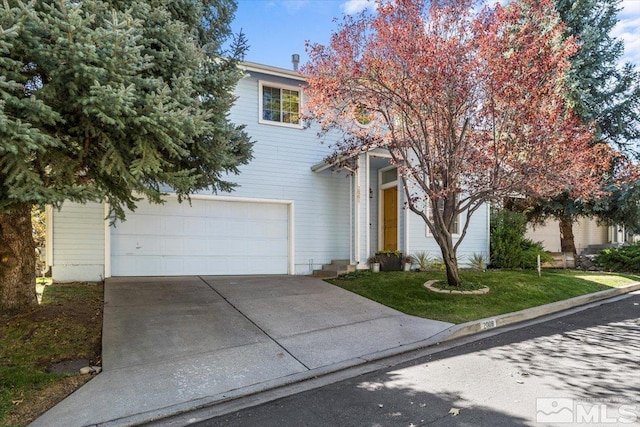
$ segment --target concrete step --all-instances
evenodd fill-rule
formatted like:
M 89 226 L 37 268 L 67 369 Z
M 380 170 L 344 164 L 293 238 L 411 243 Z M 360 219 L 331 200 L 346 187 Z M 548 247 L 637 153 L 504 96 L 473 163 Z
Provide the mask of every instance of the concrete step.
M 322 266 L 322 270 L 335 271 L 337 271 L 352 272 L 356 270 L 356 266 L 354 265 L 340 265 L 330 264 L 326 264 Z
M 349 265 L 349 260 L 332 260 L 330 264 L 324 264 L 320 270 L 314 270 L 312 274 L 315 277 L 330 278 L 334 277 L 351 272 L 356 271 L 356 265 Z
M 323 269 L 319 270 L 314 270 L 312 274 L 312 276 L 320 278 L 334 278 L 339 276 L 339 275 L 348 273 L 348 271 L 344 270 L 340 271 L 336 270 L 330 270 Z
M 581 255 L 593 255 L 597 254 L 604 249 L 620 246 L 616 244 L 612 244 L 608 243 L 610 244 L 605 244 L 591 245 L 587 246 L 581 253 Z
M 346 259 L 340 259 L 338 260 L 332 260 L 330 264 L 328 265 L 343 266 L 347 267 L 350 263 L 350 260 Z

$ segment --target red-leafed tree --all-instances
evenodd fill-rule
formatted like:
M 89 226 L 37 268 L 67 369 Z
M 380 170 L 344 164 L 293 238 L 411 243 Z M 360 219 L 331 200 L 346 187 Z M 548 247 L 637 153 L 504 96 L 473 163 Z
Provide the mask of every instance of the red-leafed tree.
M 592 135 L 566 103 L 565 78 L 571 56 L 577 49 L 575 42 L 564 38 L 561 23 L 550 0 L 514 0 L 504 7 L 498 4 L 478 10 L 472 0 L 445 1 L 398 0 L 380 2 L 375 13 L 363 13 L 355 17 L 346 17 L 327 45 L 309 45 L 310 62 L 302 69 L 307 77 L 307 106 L 309 118 L 319 122 L 323 130 L 340 129 L 345 137 L 335 145 L 335 159 L 346 159 L 375 148 L 387 149 L 402 178 L 408 209 L 422 217 L 440 247 L 450 285 L 461 286 L 456 252 L 467 232 L 471 216 L 485 203 L 515 194 L 545 196 L 568 188 L 576 195 L 587 196 L 597 190 L 599 176 L 609 154 L 588 147 Z M 464 218 L 458 239 L 453 238 L 455 222 L 460 214 Z M 361 123 L 365 112 L 371 120 L 365 127 Z

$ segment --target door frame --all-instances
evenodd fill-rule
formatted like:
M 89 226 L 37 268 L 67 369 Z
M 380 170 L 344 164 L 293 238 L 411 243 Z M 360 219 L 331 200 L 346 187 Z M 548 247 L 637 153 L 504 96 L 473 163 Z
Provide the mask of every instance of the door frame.
M 383 191 L 389 188 L 396 187 L 398 188 L 397 195 L 397 235 L 396 240 L 398 249 L 400 246 L 400 200 L 399 181 L 397 176 L 395 180 L 382 185 L 382 174 L 388 170 L 397 169 L 395 165 L 391 165 L 378 169 L 378 216 L 377 220 L 378 224 L 378 242 L 377 246 L 379 251 L 384 250 L 384 196 Z

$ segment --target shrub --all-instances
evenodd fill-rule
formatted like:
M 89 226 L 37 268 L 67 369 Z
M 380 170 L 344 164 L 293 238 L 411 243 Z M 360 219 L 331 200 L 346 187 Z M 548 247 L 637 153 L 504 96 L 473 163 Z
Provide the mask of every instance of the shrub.
M 550 254 L 545 251 L 541 242 L 535 242 L 529 239 L 524 238 L 521 243 L 522 251 L 522 262 L 521 264 L 522 268 L 529 268 L 533 269 L 537 268 L 537 256 L 540 255 L 541 263 L 549 262 L 553 262 L 553 258 Z
M 640 272 L 640 244 L 634 244 L 625 246 L 617 248 L 610 248 L 602 250 L 595 258 L 596 262 L 606 269 L 611 271 L 634 272 Z
M 497 268 L 536 268 L 537 264 L 537 255 L 541 255 L 541 261 L 550 261 L 551 257 L 545 252 L 541 243 L 533 241 L 524 237 L 526 230 L 527 220 L 525 214 L 502 209 L 497 209 L 492 211 L 490 228 L 491 266 Z
M 480 253 L 473 253 L 468 259 L 470 265 L 472 269 L 480 271 L 484 271 L 486 268 L 488 263 L 486 258 L 484 254 Z
M 412 263 L 417 264 L 421 271 L 426 271 L 430 269 L 434 260 L 428 252 L 424 251 L 419 251 L 412 255 Z

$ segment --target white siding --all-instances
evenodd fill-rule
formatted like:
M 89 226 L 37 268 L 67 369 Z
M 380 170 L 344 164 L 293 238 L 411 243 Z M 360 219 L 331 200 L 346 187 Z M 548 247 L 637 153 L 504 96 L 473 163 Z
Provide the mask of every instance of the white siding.
M 80 204 L 66 201 L 60 211 L 54 210 L 52 232 L 49 241 L 53 245 L 52 276 L 57 282 L 80 281 L 99 281 L 104 279 L 105 215 L 103 204 L 96 203 Z
M 474 254 L 482 254 L 488 259 L 489 240 L 488 223 L 489 208 L 485 205 L 481 207 L 472 215 L 466 235 L 458 250 L 457 255 L 460 266 L 464 267 L 468 266 L 469 258 Z M 423 219 L 414 213 L 409 211 L 409 254 L 412 255 L 419 251 L 426 251 L 433 257 L 441 257 L 441 251 L 435 240 L 427 231 L 427 227 Z M 460 230 L 464 225 L 465 216 L 461 215 L 460 220 Z M 454 245 L 458 239 L 454 237 Z
M 254 141 L 253 158 L 249 164 L 240 168 L 240 175 L 228 178 L 240 185 L 229 195 L 241 197 L 293 200 L 295 209 L 295 274 L 309 274 L 313 268 L 317 268 L 333 259 L 349 259 L 350 238 L 349 219 L 349 176 L 345 173 L 334 173 L 329 170 L 319 173 L 311 171 L 311 166 L 320 162 L 331 153 L 330 141 L 322 141 L 317 137 L 318 129 L 314 126 L 304 130 L 259 123 L 259 80 L 291 85 L 300 83 L 256 73 L 250 77 L 245 77 L 239 84 L 236 92 L 238 99 L 230 114 L 230 118 L 234 123 L 246 125 L 246 131 Z

